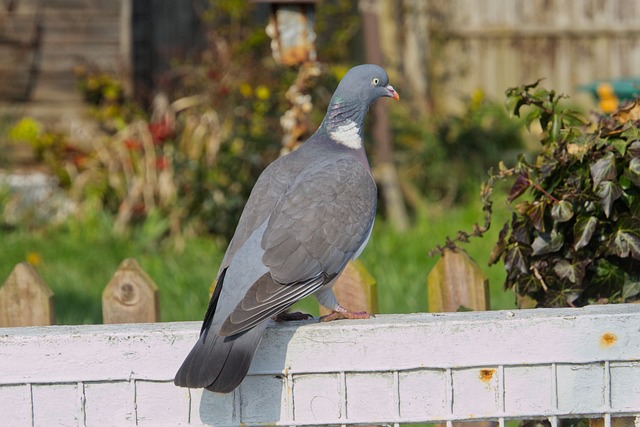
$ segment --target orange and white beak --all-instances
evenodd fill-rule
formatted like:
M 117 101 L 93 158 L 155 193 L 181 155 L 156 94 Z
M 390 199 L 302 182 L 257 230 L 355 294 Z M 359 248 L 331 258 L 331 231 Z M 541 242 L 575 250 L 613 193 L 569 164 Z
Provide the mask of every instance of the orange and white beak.
M 399 101 L 399 95 L 391 85 L 388 85 L 386 86 L 387 94 L 386 96 L 393 98 L 394 100 Z

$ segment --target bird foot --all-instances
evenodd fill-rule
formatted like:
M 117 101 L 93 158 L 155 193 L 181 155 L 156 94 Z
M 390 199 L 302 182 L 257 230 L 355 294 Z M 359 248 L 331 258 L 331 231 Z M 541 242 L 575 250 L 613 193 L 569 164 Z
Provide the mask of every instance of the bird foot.
M 330 314 L 320 317 L 320 322 L 327 322 L 335 320 L 348 319 L 368 319 L 375 316 L 365 311 L 359 312 L 350 312 L 343 308 L 344 307 L 339 306 L 337 310 L 333 310 Z
M 283 312 L 273 317 L 276 322 L 292 321 L 296 321 L 312 319 L 314 317 L 310 314 L 299 312 Z

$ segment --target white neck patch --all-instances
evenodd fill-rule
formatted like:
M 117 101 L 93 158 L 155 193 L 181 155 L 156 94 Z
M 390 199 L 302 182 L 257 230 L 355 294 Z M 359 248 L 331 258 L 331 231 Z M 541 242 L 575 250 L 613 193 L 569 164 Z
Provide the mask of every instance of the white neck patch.
M 358 149 L 362 147 L 362 139 L 360 135 L 360 129 L 355 122 L 349 120 L 345 123 L 335 127 L 329 131 L 329 135 L 334 141 L 338 143 L 346 146 L 352 149 Z

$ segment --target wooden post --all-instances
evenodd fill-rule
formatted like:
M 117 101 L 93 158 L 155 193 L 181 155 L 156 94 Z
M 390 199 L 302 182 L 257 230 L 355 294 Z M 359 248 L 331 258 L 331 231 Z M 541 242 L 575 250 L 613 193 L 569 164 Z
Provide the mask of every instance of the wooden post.
M 55 314 L 53 298 L 54 294 L 30 264 L 23 262 L 16 265 L 5 282 L 0 288 L 0 327 L 45 326 L 55 324 Z
M 112 278 L 103 291 L 102 300 L 103 323 L 139 323 L 156 322 L 160 320 L 158 289 L 156 285 L 135 259 L 129 258 L 122 262 Z
M 445 249 L 441 258 L 436 264 L 428 276 L 428 312 L 451 312 L 471 310 L 476 311 L 484 311 L 490 308 L 488 279 L 474 261 L 462 250 L 455 250 Z M 492 427 L 497 424 L 493 422 L 475 422 L 473 427 Z M 463 427 L 469 423 L 454 422 L 452 427 Z M 436 423 L 435 427 L 445 427 L 445 424 Z
M 428 312 L 452 312 L 464 310 L 472 310 L 477 311 L 488 310 L 490 306 L 488 279 L 474 261 L 462 250 L 453 251 L 446 248 L 443 255 L 428 276 Z
M 334 292 L 339 303 L 352 312 L 366 311 L 373 314 L 378 312 L 377 284 L 375 280 L 370 274 L 359 260 L 348 262 L 347 266 L 337 281 L 333 288 Z M 330 310 L 320 305 L 320 315 L 331 314 Z

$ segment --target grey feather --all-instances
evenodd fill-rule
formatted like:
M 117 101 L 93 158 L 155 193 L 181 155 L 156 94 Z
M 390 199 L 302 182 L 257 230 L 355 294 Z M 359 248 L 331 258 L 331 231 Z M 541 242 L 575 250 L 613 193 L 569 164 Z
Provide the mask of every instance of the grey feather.
M 204 387 L 212 391 L 223 392 L 233 391 L 246 375 L 269 318 L 280 313 L 304 297 L 317 292 L 324 304 L 337 304 L 330 288 L 349 261 L 358 256 L 370 236 L 376 211 L 377 192 L 361 142 L 364 117 L 371 103 L 383 96 L 397 97 L 383 69 L 373 65 L 364 65 L 351 69 L 340 83 L 333 97 L 324 120 L 316 133 L 296 151 L 275 161 L 261 174 L 252 191 L 220 267 L 216 287 L 205 316 L 200 337 L 175 376 L 175 385 L 190 387 Z

